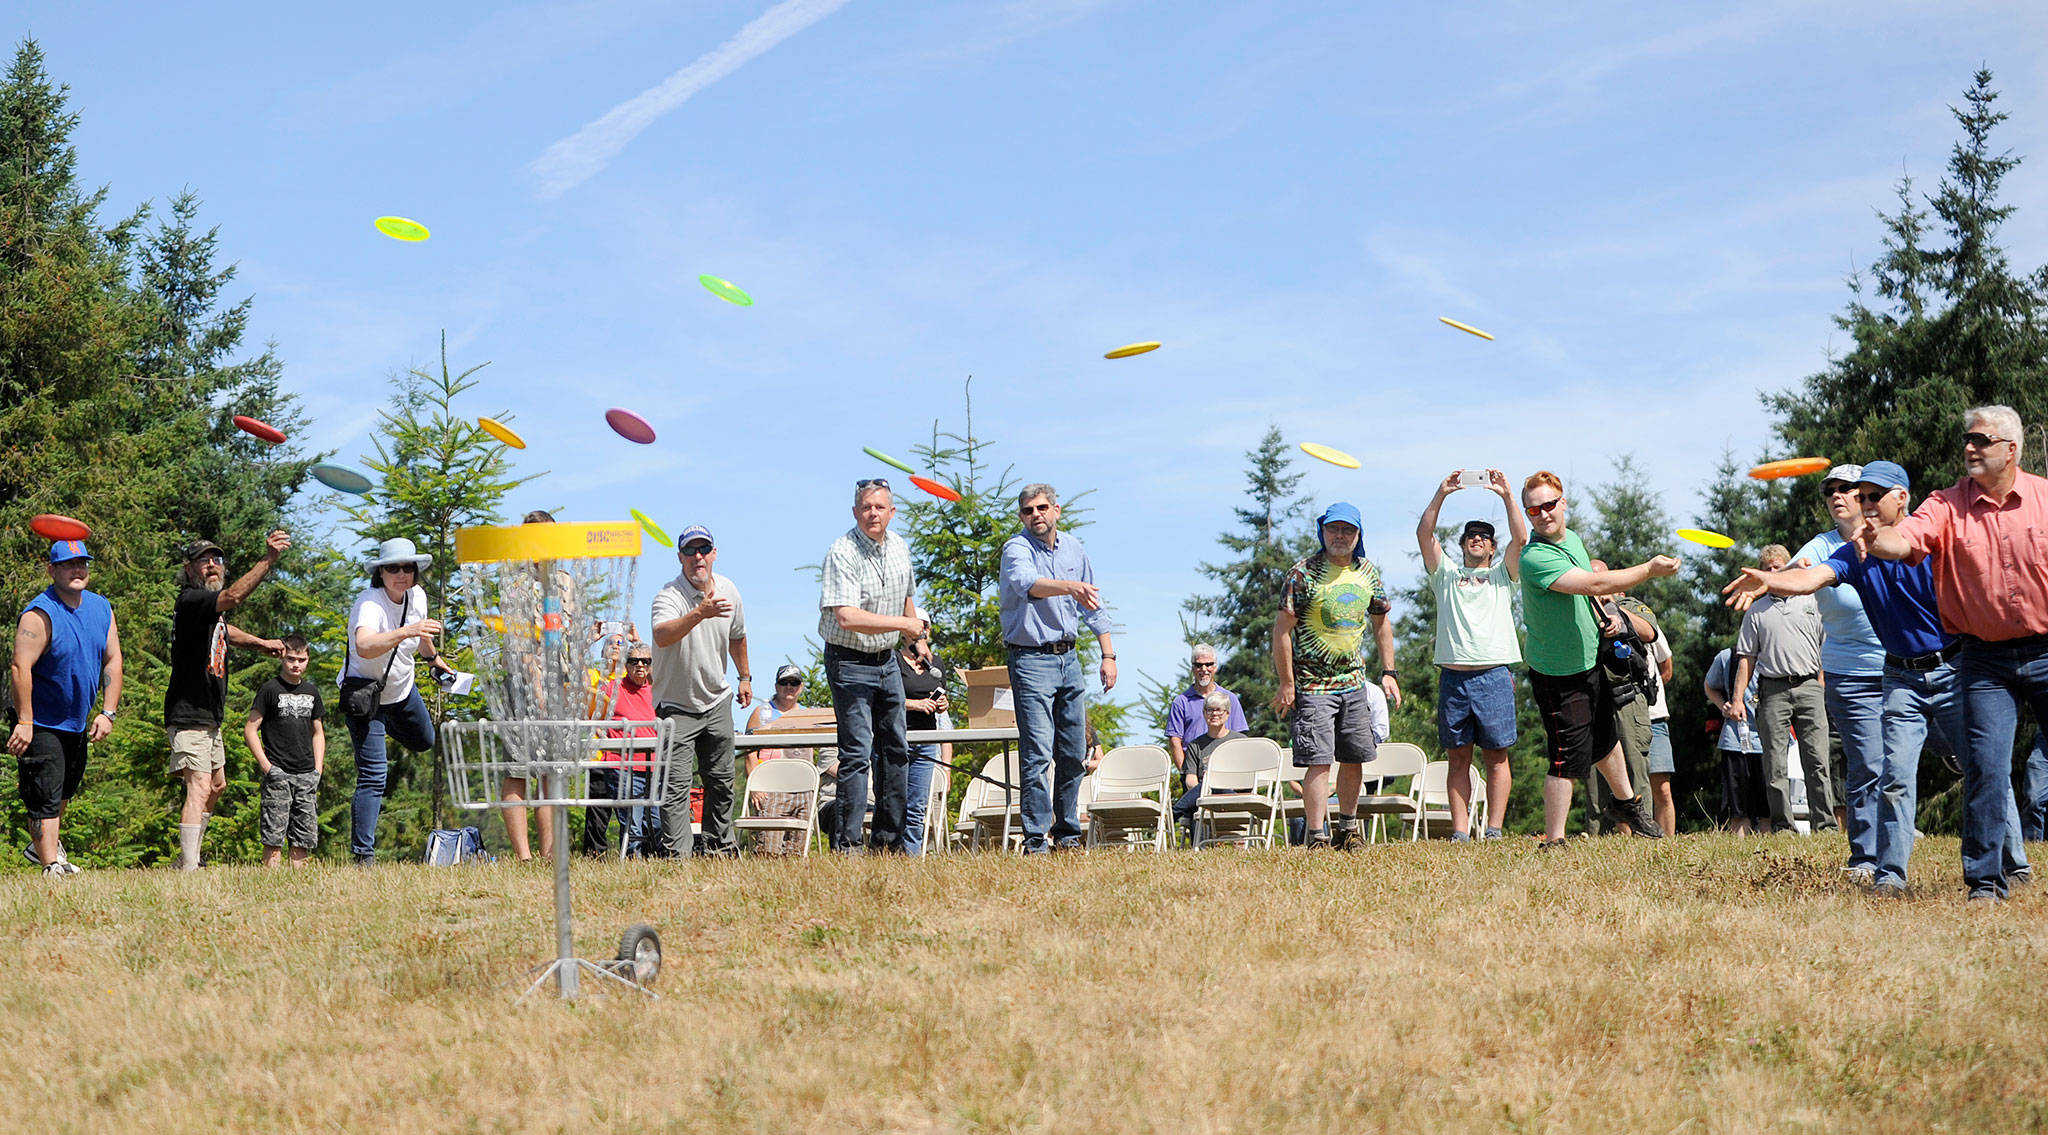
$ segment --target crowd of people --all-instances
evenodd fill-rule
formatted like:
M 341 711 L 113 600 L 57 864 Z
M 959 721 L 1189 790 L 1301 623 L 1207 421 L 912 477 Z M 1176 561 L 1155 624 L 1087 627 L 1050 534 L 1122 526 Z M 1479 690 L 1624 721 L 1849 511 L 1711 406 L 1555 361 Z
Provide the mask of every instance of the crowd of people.
M 1970 898 L 1994 902 L 2031 876 L 2022 836 L 2037 835 L 2048 763 L 2037 742 L 2025 800 L 2014 790 L 2012 750 L 2023 704 L 2040 720 L 2048 699 L 2048 482 L 2020 470 L 2022 423 L 2009 407 L 1969 410 L 1961 450 L 1967 476 L 1913 507 L 1906 470 L 1888 460 L 1834 466 L 1823 483 L 1832 526 L 1793 552 L 1775 543 L 1724 590 L 1744 621 L 1706 676 L 1703 693 L 1721 715 L 1722 819 L 1735 832 L 1845 828 L 1848 873 L 1881 895 L 1903 894 L 1913 839 L 1918 760 L 1931 732 L 1956 750 L 1964 777 L 1963 867 Z M 1628 593 L 1681 567 L 1671 555 L 1620 568 L 1594 558 L 1573 529 L 1561 479 L 1541 470 L 1514 488 L 1501 470 L 1453 470 L 1438 486 L 1415 528 L 1427 586 L 1435 600 L 1436 738 L 1447 762 L 1453 841 L 1501 839 L 1512 780 L 1507 751 L 1517 742 L 1516 666 L 1524 667 L 1546 745 L 1541 847 L 1562 848 L 1576 783 L 1586 781 L 1588 829 L 1659 838 L 1675 828 L 1668 704 L 1672 649 L 1655 612 Z M 820 817 L 827 844 L 839 852 L 922 854 L 934 781 L 951 747 L 910 737 L 950 728 L 945 686 L 887 479 L 856 482 L 852 524 L 822 561 L 819 627 L 837 741 L 828 769 L 839 800 L 874 802 Z M 680 571 L 653 599 L 650 643 L 633 633 L 599 699 L 620 723 L 669 721 L 669 775 L 658 808 L 590 810 L 584 850 L 608 852 L 614 810 L 629 855 L 735 854 L 736 708 L 759 730 L 798 707 L 804 671 L 782 666 L 772 697 L 755 704 L 742 594 L 719 572 L 711 530 L 694 524 L 675 541 Z M 165 709 L 172 775 L 184 783 L 177 865 L 194 870 L 225 779 L 226 650 L 254 648 L 280 657 L 280 671 L 258 691 L 243 729 L 261 778 L 260 830 L 266 863 L 302 862 L 320 837 L 313 805 L 325 761 L 324 697 L 308 683 L 305 639 L 260 639 L 227 622 L 291 544 L 276 530 L 258 562 L 229 584 L 223 550 L 204 539 L 187 546 L 175 608 Z M 1292 566 L 1274 600 L 1272 709 L 1287 722 L 1310 849 L 1361 846 L 1360 795 L 1402 692 L 1383 573 L 1361 554 L 1359 509 L 1336 501 L 1316 518 L 1317 551 Z M 1019 529 L 1000 550 L 999 619 L 1016 725 L 1023 853 L 1079 850 L 1083 834 L 1079 788 L 1095 757 L 1079 641 L 1093 633 L 1103 692 L 1117 686 L 1115 638 L 1085 546 L 1060 526 L 1057 491 L 1037 482 L 1017 495 Z M 87 745 L 107 736 L 123 695 L 119 634 L 111 605 L 88 589 L 91 555 L 82 541 L 58 541 L 49 552 L 50 587 L 26 606 L 17 628 L 11 686 L 20 713 L 8 736 L 32 830 L 31 856 L 51 875 L 72 873 L 58 824 L 83 775 Z M 402 537 L 382 542 L 351 610 L 339 696 L 356 760 L 350 850 L 358 863 L 373 863 L 391 741 L 422 751 L 436 740 L 415 668 L 452 681 L 419 579 L 433 560 Z M 1166 707 L 1166 750 L 1182 780 L 1173 815 L 1190 823 L 1213 746 L 1248 728 L 1239 696 L 1217 685 L 1217 650 L 1203 643 L 1191 650 L 1192 684 Z M 1507 507 L 1508 544 L 1487 520 L 1466 521 L 1452 549 L 1437 537 L 1446 500 L 1465 487 L 1495 493 Z M 646 799 L 649 763 L 626 759 L 593 775 L 597 796 Z M 505 809 L 514 856 L 530 858 L 526 810 Z M 1789 785 L 1794 753 L 1805 768 L 1804 817 Z M 756 814 L 788 814 L 803 802 L 759 796 Z M 507 802 L 526 800 L 524 780 L 506 779 Z M 812 751 L 755 749 L 752 762 Z M 1829 758 L 1832 736 L 1845 752 L 1839 780 Z M 1485 808 L 1473 832 L 1473 794 L 1483 785 Z M 552 829 L 543 816 L 540 853 L 551 852 Z

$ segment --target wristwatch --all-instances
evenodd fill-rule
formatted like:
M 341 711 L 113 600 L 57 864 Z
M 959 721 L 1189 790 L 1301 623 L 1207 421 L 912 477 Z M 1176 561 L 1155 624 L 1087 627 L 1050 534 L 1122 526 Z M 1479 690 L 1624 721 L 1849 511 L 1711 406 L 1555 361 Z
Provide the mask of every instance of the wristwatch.
M 118 714 L 114 711 L 108 710 L 103 708 L 98 714 L 106 716 L 111 721 L 117 720 Z

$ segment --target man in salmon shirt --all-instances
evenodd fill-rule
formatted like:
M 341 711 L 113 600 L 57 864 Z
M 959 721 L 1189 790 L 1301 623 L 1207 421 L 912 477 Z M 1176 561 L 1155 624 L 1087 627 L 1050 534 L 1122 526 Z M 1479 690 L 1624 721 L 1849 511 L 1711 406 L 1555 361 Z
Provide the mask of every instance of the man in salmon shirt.
M 2006 809 L 2011 789 L 2013 744 L 2022 700 L 2030 705 L 2037 720 L 2048 720 L 2048 481 L 2019 469 L 2024 425 L 2012 407 L 1988 404 L 1964 413 L 1963 456 L 1967 476 L 1951 487 L 1931 493 L 1915 512 L 1893 527 L 1874 517 L 1866 521 L 1865 540 L 1875 557 L 1930 565 L 1942 628 L 1961 638 L 1957 660 L 1967 708 L 1968 739 L 1963 756 L 1964 792 L 1963 870 L 1971 902 L 1999 903 L 2011 885 L 2005 867 Z

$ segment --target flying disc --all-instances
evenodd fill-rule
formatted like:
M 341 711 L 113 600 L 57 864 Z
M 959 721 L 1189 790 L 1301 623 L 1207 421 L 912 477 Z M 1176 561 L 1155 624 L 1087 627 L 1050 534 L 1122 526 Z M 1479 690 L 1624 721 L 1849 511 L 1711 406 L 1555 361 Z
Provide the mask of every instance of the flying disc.
M 1752 468 L 1749 472 L 1750 477 L 1761 480 L 1769 480 L 1808 475 L 1823 472 L 1830 468 L 1830 459 L 1823 457 L 1806 457 L 1773 461 Z
M 630 514 L 649 536 L 664 546 L 673 546 L 673 541 L 667 533 L 652 519 L 637 509 L 629 509 Z
M 656 434 L 652 427 L 640 416 L 624 408 L 613 408 L 606 411 L 605 418 L 612 429 L 627 440 L 642 444 L 650 444 L 656 440 Z
M 283 432 L 268 424 L 257 419 L 242 415 L 235 415 L 232 420 L 239 429 L 266 442 L 274 444 L 281 443 L 287 439 Z
M 1440 322 L 1473 335 L 1490 341 L 1494 340 L 1496 336 L 1456 320 L 1445 317 L 1440 317 Z
M 477 420 L 478 426 L 499 441 L 513 448 L 524 450 L 527 446 L 522 437 L 504 424 L 492 418 L 480 416 Z
M 1725 549 L 1734 546 L 1734 540 L 1729 536 L 1712 531 L 1692 528 L 1680 528 L 1675 531 L 1675 535 L 1682 539 L 1711 548 Z
M 1345 468 L 1356 469 L 1360 467 L 1360 462 L 1353 456 L 1328 446 L 1312 442 L 1304 442 L 1299 445 L 1303 451 L 1316 458 Z
M 308 470 L 313 477 L 325 486 L 342 492 L 360 495 L 368 492 L 373 484 L 369 477 L 353 467 L 330 463 L 319 463 L 311 466 Z
M 906 473 L 916 473 L 912 467 L 888 455 L 870 447 L 864 447 L 864 452 L 874 458 L 901 470 Z
M 376 219 L 374 223 L 377 230 L 385 235 L 402 241 L 413 242 L 426 241 L 431 234 L 424 225 L 406 218 L 394 216 L 384 216 Z
M 1105 359 L 1120 359 L 1150 352 L 1159 349 L 1161 343 L 1157 341 L 1144 341 L 1129 344 L 1112 350 L 1105 354 Z
M 914 486 L 938 498 L 951 502 L 958 502 L 961 498 L 960 494 L 947 485 L 932 479 L 917 475 L 912 475 L 909 479 Z
M 90 538 L 91 531 L 88 525 L 76 519 L 58 514 L 39 514 L 31 519 L 30 528 L 36 535 L 52 541 L 83 540 Z
M 705 288 L 721 298 L 740 306 L 751 306 L 755 302 L 745 291 L 728 281 L 711 275 L 699 275 L 699 281 Z

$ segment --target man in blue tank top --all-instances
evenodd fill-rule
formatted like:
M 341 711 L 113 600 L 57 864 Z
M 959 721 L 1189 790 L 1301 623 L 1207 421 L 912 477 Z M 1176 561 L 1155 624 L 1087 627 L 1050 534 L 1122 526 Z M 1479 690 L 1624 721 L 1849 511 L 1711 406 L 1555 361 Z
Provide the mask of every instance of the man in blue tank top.
M 17 718 L 8 734 L 7 751 L 17 758 L 19 786 L 34 842 L 31 856 L 50 877 L 77 873 L 60 846 L 59 819 L 81 784 L 89 742 L 102 741 L 111 731 L 122 691 L 122 661 L 114 615 L 107 599 L 87 589 L 92 558 L 83 541 L 69 540 L 52 544 L 47 571 L 53 584 L 25 607 L 15 633 L 11 679 Z M 101 710 L 92 709 L 104 675 L 105 698 Z

